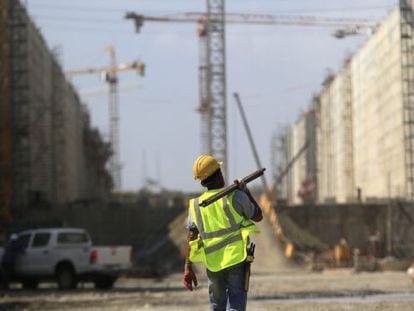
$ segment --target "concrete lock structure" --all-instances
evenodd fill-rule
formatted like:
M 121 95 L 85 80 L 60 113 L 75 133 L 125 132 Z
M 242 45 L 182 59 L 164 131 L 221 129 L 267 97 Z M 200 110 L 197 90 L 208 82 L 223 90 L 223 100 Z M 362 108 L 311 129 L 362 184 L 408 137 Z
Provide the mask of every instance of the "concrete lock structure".
M 315 184 L 311 189 L 316 203 L 342 203 L 383 201 L 391 197 L 411 201 L 414 197 L 413 178 L 414 174 L 413 143 L 414 128 L 413 121 L 414 100 L 411 95 L 414 76 L 412 69 L 414 62 L 414 51 L 412 47 L 412 25 L 413 11 L 411 1 L 402 1 L 387 17 L 366 42 L 355 54 L 345 61 L 340 71 L 330 75 L 326 78 L 320 91 L 314 98 L 307 113 L 302 114 L 283 136 L 284 141 L 281 162 L 288 163 L 298 149 L 308 139 L 314 139 L 315 145 L 310 144 L 305 152 L 293 165 L 291 170 L 282 181 L 282 197 L 290 204 L 304 204 L 303 194 L 309 187 L 309 182 L 313 177 Z M 315 113 L 315 122 L 309 122 L 309 113 Z M 312 153 L 317 158 L 316 163 L 312 161 Z
M 8 215 L 8 222 L 21 220 L 27 212 L 35 206 L 54 206 L 82 200 L 105 200 L 109 194 L 112 182 L 106 168 L 106 163 L 111 153 L 110 145 L 104 141 L 99 131 L 91 126 L 89 113 L 71 83 L 67 80 L 60 64 L 57 53 L 49 49 L 39 30 L 30 18 L 25 7 L 18 1 L 1 1 L 0 11 L 2 18 L 0 43 L 2 95 L 0 99 L 1 112 L 0 163 L 1 178 L 0 183 L 0 207 L 2 216 Z

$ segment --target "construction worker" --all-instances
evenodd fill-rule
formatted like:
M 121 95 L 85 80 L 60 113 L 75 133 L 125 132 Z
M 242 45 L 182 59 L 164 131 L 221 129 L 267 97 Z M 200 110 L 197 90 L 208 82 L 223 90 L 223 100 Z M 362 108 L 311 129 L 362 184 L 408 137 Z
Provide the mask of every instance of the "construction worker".
M 248 190 L 245 183 L 239 183 L 239 188 L 229 195 L 205 207 L 201 207 L 198 203 L 220 191 L 226 185 L 220 167 L 223 164 L 210 155 L 201 155 L 196 160 L 193 166 L 194 178 L 207 188 L 206 192 L 199 197 L 189 201 L 188 229 L 188 246 L 185 264 L 183 283 L 192 292 L 193 286 L 197 286 L 197 279 L 192 266 L 192 262 L 204 262 L 208 278 L 210 309 L 215 311 L 226 310 L 236 310 L 241 311 L 246 309 L 247 291 L 244 287 L 246 259 L 250 232 L 258 232 L 257 228 L 252 221 L 259 222 L 263 219 L 262 211 Z
M 3 256 L 1 259 L 1 276 L 2 274 L 1 286 L 4 290 L 9 288 L 9 284 L 15 275 L 15 268 L 17 257 L 23 249 L 21 244 L 18 239 L 18 234 L 12 234 L 6 246 L 5 247 Z

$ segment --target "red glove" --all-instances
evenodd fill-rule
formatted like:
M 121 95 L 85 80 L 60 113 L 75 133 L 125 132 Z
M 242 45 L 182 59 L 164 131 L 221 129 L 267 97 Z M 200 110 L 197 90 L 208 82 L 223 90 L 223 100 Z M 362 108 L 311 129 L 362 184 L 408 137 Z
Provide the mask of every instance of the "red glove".
M 235 181 L 234 179 L 234 183 L 238 186 L 238 189 L 242 191 L 248 193 L 246 192 L 250 192 L 249 191 L 246 184 L 243 180 L 240 180 L 236 179 Z
M 184 274 L 183 280 L 183 284 L 187 287 L 188 290 L 192 291 L 193 289 L 192 283 L 193 284 L 194 282 L 194 287 L 198 285 L 197 279 L 195 274 L 191 268 L 186 268 Z

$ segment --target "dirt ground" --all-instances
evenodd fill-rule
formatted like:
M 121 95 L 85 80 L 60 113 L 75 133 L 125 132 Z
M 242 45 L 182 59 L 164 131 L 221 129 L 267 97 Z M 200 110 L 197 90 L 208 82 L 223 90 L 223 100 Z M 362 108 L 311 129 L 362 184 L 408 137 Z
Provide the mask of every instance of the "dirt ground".
M 308 269 L 296 267 L 287 261 L 273 240 L 269 226 L 266 222 L 261 225 L 262 234 L 254 239 L 257 245 L 256 260 L 253 264 L 248 303 L 248 310 L 311 310 L 414 310 L 414 286 L 405 271 L 391 272 L 369 272 L 353 273 L 352 269 L 325 270 L 320 272 L 313 272 Z M 118 279 L 114 289 L 107 291 L 96 291 L 89 283 L 71 291 L 59 291 L 54 284 L 42 284 L 40 290 L 28 291 L 16 287 L 9 291 L 0 293 L 0 310 L 97 310 L 101 311 L 130 310 L 173 310 L 194 311 L 209 310 L 207 282 L 203 266 L 197 265 L 198 271 L 199 285 L 192 293 L 185 289 L 181 282 L 182 274 L 174 274 L 162 279 L 126 278 Z
M 248 310 L 414 310 L 414 288 L 408 276 L 403 272 L 352 273 L 349 269 L 314 273 L 309 271 L 281 273 L 261 273 L 255 272 L 251 279 L 248 306 Z M 196 290 L 192 292 L 187 291 L 181 284 L 181 275 L 173 275 L 163 280 L 149 279 L 121 279 L 116 283 L 116 287 L 109 291 L 97 291 L 89 285 L 72 291 L 61 292 L 52 285 L 46 284 L 36 291 L 26 291 L 17 288 L 0 294 L 0 310 L 153 310 L 209 310 L 208 301 L 207 282 L 203 273 L 199 273 L 200 284 Z

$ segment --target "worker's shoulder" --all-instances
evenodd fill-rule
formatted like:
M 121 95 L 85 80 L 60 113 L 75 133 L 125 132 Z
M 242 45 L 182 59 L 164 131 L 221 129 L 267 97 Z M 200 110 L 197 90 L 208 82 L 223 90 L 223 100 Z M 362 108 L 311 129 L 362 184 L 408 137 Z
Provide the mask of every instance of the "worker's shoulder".
M 188 199 L 189 201 L 193 201 L 200 198 L 201 194 L 192 194 Z

